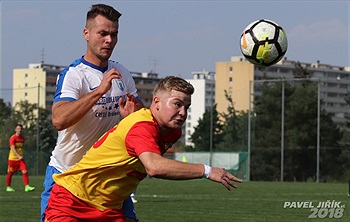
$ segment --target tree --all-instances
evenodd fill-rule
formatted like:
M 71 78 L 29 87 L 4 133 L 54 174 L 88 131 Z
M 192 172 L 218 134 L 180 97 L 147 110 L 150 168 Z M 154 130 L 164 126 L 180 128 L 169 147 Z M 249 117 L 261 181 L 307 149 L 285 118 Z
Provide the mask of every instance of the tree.
M 39 165 L 39 173 L 45 173 L 45 167 L 49 159 L 50 151 L 54 148 L 56 141 L 57 131 L 53 126 L 49 117 L 50 111 L 39 107 L 39 120 L 38 117 L 38 108 L 37 104 L 31 104 L 27 101 L 22 101 L 15 104 L 13 109 L 10 104 L 6 104 L 0 99 L 0 114 L 2 127 L 0 127 L 0 137 L 2 152 L 2 161 L 5 165 L 2 167 L 3 171 L 0 171 L 1 172 L 5 173 L 6 169 L 9 146 L 8 142 L 11 135 L 14 134 L 14 129 L 16 124 L 23 124 L 23 134 L 26 138 L 25 145 L 25 155 L 27 160 L 27 166 L 30 171 L 34 171 Z
M 234 104 L 232 98 L 228 94 L 225 89 L 225 96 L 229 103 L 229 105 L 227 109 L 227 113 L 222 113 L 218 114 L 223 118 L 222 131 L 222 141 L 217 141 L 219 142 L 216 146 L 217 150 L 224 151 L 243 151 L 246 146 L 246 140 L 247 128 L 245 127 L 247 124 L 247 118 L 244 118 L 244 111 L 239 114 L 235 109 Z
M 0 125 L 1 123 L 0 132 L 0 148 L 2 149 L 6 149 L 6 151 L 9 147 L 9 137 L 14 133 L 15 125 L 15 124 L 11 117 L 12 112 L 12 108 L 10 103 L 5 103 L 3 99 L 0 99 Z
M 341 155 L 341 156 L 346 159 L 343 161 L 346 163 L 341 166 L 345 170 L 344 174 L 346 179 L 350 177 L 350 113 L 348 113 L 344 116 L 347 122 L 347 129 L 343 131 L 343 140 L 344 148 Z M 348 93 L 346 98 L 345 99 L 345 100 L 347 104 L 349 108 L 350 106 L 350 92 L 348 89 Z M 349 190 L 350 188 L 350 179 L 349 180 Z
M 280 155 L 281 133 L 281 91 L 282 85 L 280 81 L 273 84 L 266 82 L 259 86 L 261 87 L 254 89 L 262 94 L 254 98 L 254 110 L 253 112 L 255 128 L 254 128 L 251 153 L 251 180 L 276 180 L 280 174 Z M 285 88 L 285 94 L 288 99 L 290 93 L 290 89 L 287 84 Z
M 284 93 L 285 97 L 284 102 L 284 161 L 284 180 L 292 180 L 305 181 L 309 179 L 315 179 L 316 169 L 317 126 L 317 108 L 318 106 L 317 87 L 314 82 L 305 79 L 305 81 L 294 83 L 284 82 Z M 257 180 L 277 180 L 280 178 L 281 136 L 281 121 L 282 101 L 281 94 L 282 81 L 272 84 L 265 83 L 261 88 L 261 95 L 255 98 L 254 112 L 256 116 L 254 140 L 254 145 L 252 151 L 252 179 Z M 341 138 L 341 134 L 336 126 L 332 121 L 331 116 L 323 109 L 320 116 L 321 160 L 321 175 L 332 175 L 333 178 L 338 178 L 340 173 L 333 173 L 334 169 L 328 162 L 340 161 L 339 155 L 338 142 Z M 334 154 L 336 158 L 331 159 Z
M 47 110 L 40 107 L 38 108 L 37 104 L 32 104 L 25 100 L 20 102 L 15 105 L 12 115 L 12 118 L 18 120 L 16 121 L 24 126 L 24 131 L 28 138 L 26 141 L 26 146 L 33 148 L 31 149 L 36 149 L 37 140 L 37 136 L 39 132 L 39 145 L 40 149 L 48 151 L 50 149 L 52 149 L 55 143 L 55 139 L 57 132 L 51 123 L 49 116 L 50 112 Z
M 216 108 L 216 103 L 212 108 L 208 108 L 203 115 L 203 118 L 199 119 L 198 124 L 194 129 L 195 130 L 190 139 L 194 145 L 194 150 L 197 151 L 209 151 L 210 149 L 210 142 L 211 122 L 211 116 L 212 114 L 213 126 L 213 138 L 212 136 L 213 142 L 213 151 L 216 150 L 216 144 L 218 144 L 218 142 L 222 140 L 222 125 L 220 122 Z

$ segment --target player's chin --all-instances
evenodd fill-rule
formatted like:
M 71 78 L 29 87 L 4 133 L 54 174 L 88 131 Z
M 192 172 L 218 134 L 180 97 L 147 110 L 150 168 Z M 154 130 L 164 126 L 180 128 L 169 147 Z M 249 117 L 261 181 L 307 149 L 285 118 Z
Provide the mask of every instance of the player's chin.
M 108 60 L 109 59 L 111 55 L 111 51 L 105 51 L 101 52 L 99 56 L 101 60 Z

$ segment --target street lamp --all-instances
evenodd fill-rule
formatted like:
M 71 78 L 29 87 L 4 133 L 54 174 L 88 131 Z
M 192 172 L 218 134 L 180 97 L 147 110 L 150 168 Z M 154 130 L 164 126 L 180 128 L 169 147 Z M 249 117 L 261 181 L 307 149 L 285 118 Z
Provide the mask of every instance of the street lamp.
M 213 109 L 214 101 L 213 103 L 214 98 L 213 93 L 214 84 L 215 84 L 214 78 L 214 74 L 213 72 L 209 72 L 208 74 L 210 81 L 211 88 L 210 93 L 211 94 L 210 99 L 211 97 L 210 106 L 210 153 L 209 164 L 211 167 L 212 163 L 212 159 L 213 143 Z

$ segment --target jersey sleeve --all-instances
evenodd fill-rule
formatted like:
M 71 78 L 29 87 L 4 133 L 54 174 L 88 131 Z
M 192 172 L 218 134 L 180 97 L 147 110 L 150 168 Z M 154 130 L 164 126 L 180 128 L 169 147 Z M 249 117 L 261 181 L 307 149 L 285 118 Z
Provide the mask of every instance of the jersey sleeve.
M 16 142 L 15 136 L 11 136 L 9 140 L 10 147 L 13 146 L 15 146 L 15 142 Z
M 69 101 L 74 101 L 78 99 L 79 97 L 82 86 L 82 79 L 81 81 L 80 76 L 71 66 L 60 73 L 57 79 L 56 86 L 56 94 L 55 92 L 53 103 L 64 100 Z
M 147 122 L 140 122 L 136 124 L 131 128 L 126 136 L 125 145 L 126 143 L 126 148 L 129 154 L 130 155 L 135 156 L 139 156 L 141 153 L 146 152 L 153 152 L 161 155 L 162 153 L 158 144 L 158 129 L 150 122 L 145 121 Z

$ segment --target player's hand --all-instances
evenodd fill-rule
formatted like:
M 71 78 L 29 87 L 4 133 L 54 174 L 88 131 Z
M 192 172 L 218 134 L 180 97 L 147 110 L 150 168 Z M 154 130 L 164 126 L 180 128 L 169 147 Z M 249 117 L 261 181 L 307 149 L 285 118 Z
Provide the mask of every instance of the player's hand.
M 114 68 L 108 71 L 108 72 L 104 74 L 103 78 L 100 84 L 96 90 L 97 91 L 102 95 L 109 91 L 112 85 L 112 80 L 117 79 L 121 79 L 122 77 L 118 70 L 117 70 Z
M 232 182 L 236 182 L 240 183 L 244 181 L 234 176 L 223 168 L 213 167 L 211 167 L 211 171 L 209 175 L 209 180 L 217 182 L 222 184 L 229 190 L 231 190 L 231 187 L 236 188 L 237 188 L 237 185 L 234 183 Z
M 141 108 L 140 103 L 134 96 L 128 93 L 126 93 L 126 101 L 122 98 L 119 99 L 120 112 L 122 117 L 124 118 L 125 117 L 131 113 L 140 109 Z

